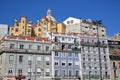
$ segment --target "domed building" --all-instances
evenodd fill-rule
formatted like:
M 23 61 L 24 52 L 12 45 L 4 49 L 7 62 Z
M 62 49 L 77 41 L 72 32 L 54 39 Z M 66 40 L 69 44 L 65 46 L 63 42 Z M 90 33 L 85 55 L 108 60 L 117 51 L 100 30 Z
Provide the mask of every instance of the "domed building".
M 56 19 L 52 16 L 52 12 L 49 8 L 47 11 L 47 15 L 42 17 L 42 19 L 37 21 L 37 25 L 38 23 L 37 27 L 39 30 L 40 31 L 36 30 L 35 33 L 36 31 L 36 35 L 44 37 L 48 37 L 48 34 L 53 33 L 65 33 L 66 29 L 66 28 L 65 24 L 61 22 L 57 22 Z
M 56 19 L 52 16 L 52 12 L 49 8 L 47 11 L 47 15 L 46 18 L 50 21 L 57 22 Z

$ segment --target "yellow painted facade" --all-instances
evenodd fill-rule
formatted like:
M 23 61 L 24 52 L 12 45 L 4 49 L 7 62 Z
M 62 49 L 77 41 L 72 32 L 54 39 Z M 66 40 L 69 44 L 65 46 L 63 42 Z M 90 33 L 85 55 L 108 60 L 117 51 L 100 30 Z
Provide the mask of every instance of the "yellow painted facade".
M 14 25 L 12 26 L 10 26 L 10 35 L 27 35 L 36 36 L 45 37 L 48 32 L 48 34 L 51 33 L 65 33 L 66 32 L 66 28 L 65 24 L 61 22 L 60 24 L 60 22 L 56 22 L 55 18 L 51 16 L 51 14 L 50 10 L 48 10 L 47 15 L 47 16 L 42 17 L 42 19 L 37 21 L 37 23 L 36 24 L 32 24 L 32 22 L 31 21 L 27 22 L 26 19 L 26 17 L 22 16 L 24 17 L 21 17 L 20 21 L 15 20 L 14 23 Z

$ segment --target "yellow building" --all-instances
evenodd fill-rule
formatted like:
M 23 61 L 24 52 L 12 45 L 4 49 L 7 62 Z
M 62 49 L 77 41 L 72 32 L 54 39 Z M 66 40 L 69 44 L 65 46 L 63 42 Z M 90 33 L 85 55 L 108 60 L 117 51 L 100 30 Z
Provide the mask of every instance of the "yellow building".
M 32 22 L 31 21 L 27 22 L 26 21 L 26 17 L 22 16 L 20 20 L 20 21 L 15 20 L 14 22 L 14 26 L 11 26 L 10 29 L 10 35 L 25 35 L 38 36 L 45 37 L 46 35 L 47 34 L 54 33 L 52 32 L 57 33 L 65 33 L 66 29 L 66 28 L 65 24 L 61 22 L 57 22 L 55 18 L 52 16 L 50 8 L 47 12 L 47 16 L 43 16 L 41 20 L 37 20 L 37 24 L 32 24 Z

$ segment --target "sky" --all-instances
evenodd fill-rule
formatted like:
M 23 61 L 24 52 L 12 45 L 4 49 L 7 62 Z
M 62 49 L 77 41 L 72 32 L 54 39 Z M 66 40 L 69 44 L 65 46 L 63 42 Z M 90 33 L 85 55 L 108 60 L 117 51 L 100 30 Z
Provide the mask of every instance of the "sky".
M 113 36 L 115 32 L 116 33 L 120 33 L 120 28 L 119 30 L 120 24 L 120 0 L 0 0 L 0 24 L 9 24 L 7 25 L 12 26 L 15 19 L 19 20 L 21 16 L 25 16 L 27 17 L 27 21 L 32 21 L 34 24 L 37 23 L 37 20 L 42 18 L 42 16 L 46 16 L 46 13 L 48 9 L 51 9 L 52 11 L 52 16 L 54 16 L 58 22 L 62 22 L 69 17 L 79 18 L 86 19 L 91 19 L 95 21 L 96 20 L 102 20 L 102 23 L 105 27 L 106 25 L 107 35 L 109 36 Z

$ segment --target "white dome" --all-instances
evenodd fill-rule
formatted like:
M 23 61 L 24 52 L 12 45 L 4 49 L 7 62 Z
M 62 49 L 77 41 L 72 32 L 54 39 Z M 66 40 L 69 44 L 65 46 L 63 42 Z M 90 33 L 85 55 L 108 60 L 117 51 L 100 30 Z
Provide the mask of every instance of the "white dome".
M 56 22 L 56 20 L 52 15 L 52 13 L 50 9 L 47 10 L 47 14 L 46 18 L 50 21 Z

